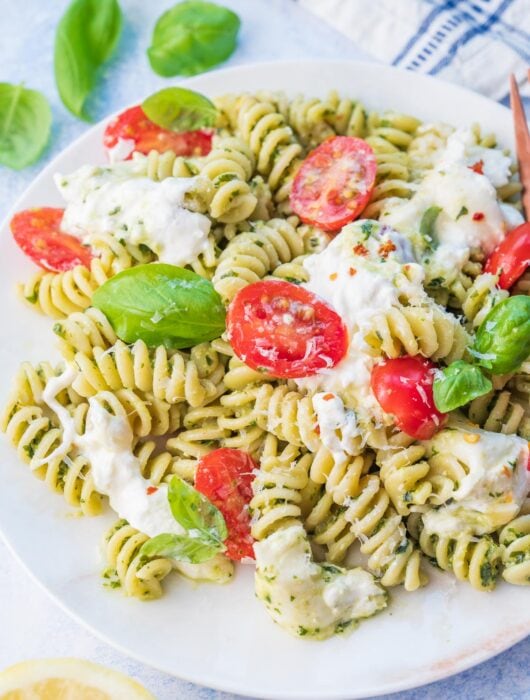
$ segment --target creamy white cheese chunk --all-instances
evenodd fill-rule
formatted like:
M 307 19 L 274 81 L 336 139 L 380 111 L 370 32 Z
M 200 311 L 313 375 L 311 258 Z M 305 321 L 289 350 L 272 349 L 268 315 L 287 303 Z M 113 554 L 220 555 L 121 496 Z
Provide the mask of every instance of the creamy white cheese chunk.
M 506 524 L 517 515 L 530 489 L 529 473 L 527 469 L 529 450 L 527 441 L 517 436 L 491 432 L 458 423 L 437 433 L 432 439 L 423 443 L 426 447 L 434 472 L 451 477 L 456 473 L 458 479 L 449 504 L 428 512 L 423 517 L 424 526 L 428 533 L 446 536 L 455 536 L 464 531 L 477 535 L 487 534 Z
M 323 392 L 319 392 L 312 396 L 312 403 L 316 414 L 319 430 L 319 436 L 322 443 L 332 454 L 336 463 L 345 461 L 348 457 L 360 454 L 363 448 L 362 436 L 354 411 L 346 409 L 340 397 L 335 394 Z
M 501 187 L 509 182 L 511 171 L 511 158 L 497 148 L 488 148 L 478 145 L 471 129 L 467 128 L 456 129 L 448 138 L 445 149 L 441 151 L 437 164 L 441 168 L 447 163 L 460 163 L 466 165 L 469 169 L 473 166 L 480 167 L 484 175 L 494 187 Z
M 432 230 L 432 244 L 435 250 L 427 256 L 425 262 L 429 279 L 441 276 L 450 280 L 469 258 L 470 248 L 480 248 L 488 255 L 504 237 L 506 232 L 522 221 L 514 207 L 499 202 L 495 188 L 507 184 L 510 173 L 510 158 L 497 149 L 484 148 L 476 145 L 471 130 L 457 130 L 448 138 L 446 146 L 438 155 L 434 169 L 428 172 L 419 185 L 413 197 L 407 201 L 400 200 L 390 201 L 380 219 L 416 241 L 423 215 L 431 207 L 441 208 Z M 469 167 L 481 162 L 482 174 Z
M 255 544 L 256 568 L 255 582 L 257 597 L 264 602 L 272 618 L 283 628 L 295 635 L 325 638 L 337 632 L 341 632 L 361 618 L 370 617 L 387 605 L 386 591 L 380 587 L 371 574 L 361 568 L 345 569 L 327 564 L 314 563 L 306 532 L 301 524 L 295 524 L 275 532 L 262 541 Z
M 335 367 L 325 369 L 310 377 L 295 380 L 299 387 L 313 393 L 320 391 L 335 393 L 344 401 L 345 405 L 380 423 L 389 422 L 370 388 L 371 371 L 376 361 L 365 340 L 366 335 L 373 326 L 373 319 L 378 314 L 386 312 L 393 306 L 400 306 L 400 296 L 415 302 L 429 301 L 422 285 L 423 272 L 420 266 L 412 262 L 413 258 L 410 246 L 401 235 L 376 221 L 360 220 L 345 227 L 322 252 L 309 256 L 303 263 L 309 274 L 309 280 L 304 286 L 329 303 L 344 321 L 349 331 L 350 341 L 347 354 Z
M 186 530 L 173 517 L 167 497 L 168 485 L 162 482 L 154 489 L 149 481 L 142 476 L 140 460 L 132 452 L 133 434 L 127 419 L 113 415 L 102 406 L 97 396 L 89 398 L 89 407 L 86 418 L 86 428 L 82 436 L 78 434 L 68 410 L 57 401 L 57 394 L 70 385 L 76 372 L 70 367 L 63 374 L 48 381 L 43 393 L 43 400 L 56 414 L 63 429 L 63 440 L 61 446 L 47 460 L 63 455 L 74 444 L 89 462 L 95 488 L 99 493 L 108 496 L 111 508 L 134 528 L 151 537 L 163 534 L 186 534 Z M 191 564 L 175 561 L 175 568 L 191 578 L 224 582 L 233 575 L 233 565 L 225 556 L 219 555 L 201 564 Z
M 170 177 L 159 182 L 137 175 L 137 165 L 131 161 L 108 167 L 84 166 L 68 176 L 55 175 L 55 183 L 67 203 L 61 229 L 88 244 L 103 234 L 110 234 L 119 239 L 135 244 L 144 244 L 156 253 L 162 262 L 183 266 L 194 262 L 207 247 L 211 223 L 206 215 L 186 209 L 186 196 L 199 186 L 209 188 L 209 183 L 199 178 L 178 178 Z

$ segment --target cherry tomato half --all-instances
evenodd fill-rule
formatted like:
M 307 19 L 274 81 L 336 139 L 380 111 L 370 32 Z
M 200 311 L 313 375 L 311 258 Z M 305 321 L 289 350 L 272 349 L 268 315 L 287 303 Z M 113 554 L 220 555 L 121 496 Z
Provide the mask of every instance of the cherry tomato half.
M 103 139 L 104 146 L 108 149 L 114 148 L 120 139 L 134 141 L 134 150 L 147 155 L 152 149 L 162 153 L 170 150 L 181 156 L 195 156 L 208 154 L 211 149 L 213 132 L 202 130 L 186 132 L 176 132 L 164 129 L 147 118 L 140 105 L 128 109 L 112 120 L 106 127 Z M 125 159 L 130 159 L 132 151 Z
M 46 270 L 57 272 L 69 270 L 79 265 L 89 267 L 92 257 L 90 250 L 86 247 L 75 237 L 61 231 L 60 227 L 64 212 L 64 209 L 43 207 L 20 211 L 13 216 L 10 225 L 13 236 L 20 249 L 38 265 Z
M 254 369 L 265 370 L 277 378 L 298 378 L 312 375 L 323 369 L 335 366 L 346 354 L 348 343 L 347 330 L 341 318 L 333 309 L 311 292 L 299 286 L 280 280 L 269 280 L 253 283 L 240 290 L 228 307 L 227 322 L 228 334 L 232 347 L 239 358 Z
M 345 225 L 358 217 L 369 201 L 374 187 L 377 166 L 374 151 L 363 139 L 347 136 L 337 136 L 329 138 L 312 151 L 303 162 L 293 181 L 290 200 L 293 211 L 306 223 L 315 225 L 327 231 L 338 231 Z
M 195 480 L 195 487 L 212 501 L 224 516 L 228 531 L 228 537 L 225 542 L 227 549 L 227 556 L 234 560 L 240 560 L 246 557 L 254 558 L 253 545 L 253 539 L 250 533 L 250 518 L 248 507 L 253 494 L 251 486 L 254 478 L 254 473 L 259 467 L 247 453 L 237 449 L 221 448 L 211 452 L 199 460 Z
M 441 426 L 446 415 L 438 411 L 435 405 L 433 395 L 433 385 L 436 367 L 432 362 L 419 356 L 406 356 L 398 358 L 385 360 L 373 368 L 371 378 L 371 387 L 379 403 L 385 412 L 393 414 L 396 426 L 410 436 L 420 440 L 429 440 Z
M 500 273 L 498 285 L 503 289 L 510 289 L 514 284 L 522 275 L 530 265 L 530 222 L 525 222 L 508 233 L 504 239 L 499 243 L 490 255 L 487 260 L 484 268 L 485 272 L 496 274 Z

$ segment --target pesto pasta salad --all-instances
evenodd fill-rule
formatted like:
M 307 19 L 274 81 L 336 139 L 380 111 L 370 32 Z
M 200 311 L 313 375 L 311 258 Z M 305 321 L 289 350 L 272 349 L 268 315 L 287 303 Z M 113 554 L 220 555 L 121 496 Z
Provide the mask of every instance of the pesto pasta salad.
M 492 591 L 500 577 L 510 584 L 530 585 L 530 410 L 530 226 L 520 213 L 518 174 L 511 157 L 477 127 L 458 129 L 390 111 L 378 113 L 334 92 L 324 99 L 269 93 L 225 95 L 213 101 L 183 88 L 167 88 L 109 121 L 103 138 L 109 162 L 54 176 L 65 208 L 37 208 L 16 213 L 10 224 L 15 243 L 37 264 L 35 275 L 18 286 L 21 301 L 48 317 L 63 361 L 21 364 L 0 424 L 21 460 L 71 507 L 87 517 L 112 509 L 117 520 L 104 537 L 104 584 L 145 601 L 162 595 L 164 578 L 175 573 L 198 581 L 229 582 L 237 566 L 254 566 L 256 595 L 275 622 L 293 635 L 321 639 L 346 631 L 390 605 L 389 590 L 399 585 L 411 592 L 426 584 L 432 564 L 480 591 Z

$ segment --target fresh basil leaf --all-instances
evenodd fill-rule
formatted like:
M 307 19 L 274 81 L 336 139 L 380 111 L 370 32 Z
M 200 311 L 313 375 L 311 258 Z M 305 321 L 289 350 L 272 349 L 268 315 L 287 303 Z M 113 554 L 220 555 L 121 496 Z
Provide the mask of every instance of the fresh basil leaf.
M 205 540 L 220 543 L 224 542 L 228 535 L 226 524 L 223 516 L 219 509 L 205 496 L 178 476 L 174 476 L 169 484 L 168 499 L 172 513 L 176 521 L 189 532 L 196 533 Z
M 479 367 L 460 360 L 453 363 L 442 370 L 442 376 L 437 376 L 434 381 L 433 388 L 434 401 L 438 410 L 445 413 L 465 405 L 474 399 L 487 393 L 492 390 L 492 383 L 482 372 Z
M 196 0 L 190 0 L 177 4 L 162 15 L 156 23 L 151 44 L 147 52 L 151 66 L 155 72 L 164 77 L 179 75 L 191 76 L 208 70 L 229 58 L 235 49 L 240 25 L 239 17 L 229 9 L 213 3 Z
M 431 248 L 434 238 L 434 227 L 436 220 L 442 209 L 437 206 L 432 206 L 425 210 L 420 223 L 420 234 L 426 241 Z
M 61 19 L 56 32 L 54 61 L 56 82 L 61 99 L 66 107 L 75 115 L 85 120 L 89 120 L 85 110 L 86 99 L 95 87 L 98 69 L 113 53 L 121 32 L 122 22 L 122 13 L 117 0 L 73 0 Z
M 151 121 L 166 129 L 174 131 L 190 131 L 205 127 L 210 127 L 215 124 L 217 111 L 213 103 L 206 97 L 189 89 L 174 87 L 169 87 L 156 92 L 145 100 L 142 105 L 142 109 Z
M 185 535 L 167 534 L 161 534 L 150 539 L 144 543 L 139 552 L 140 556 L 150 557 L 159 556 L 170 558 L 179 561 L 195 564 L 199 564 L 209 560 L 221 551 L 219 544 L 211 541 L 204 541 L 200 538 L 189 537 Z
M 494 374 L 506 374 L 517 370 L 525 359 L 530 355 L 530 297 L 523 295 L 516 295 L 502 301 L 491 309 L 477 330 L 474 343 L 469 352 L 475 357 L 478 364 L 488 369 Z
M 142 340 L 149 346 L 164 345 L 169 348 L 180 348 L 187 347 L 219 337 L 225 329 L 225 309 L 211 282 L 191 271 L 179 267 L 161 263 L 151 263 L 130 268 L 110 278 L 93 295 L 92 304 L 107 316 L 118 337 L 128 343 Z
M 36 161 L 43 151 L 49 140 L 52 119 L 49 104 L 45 97 L 40 92 L 26 88 L 21 85 L 14 85 L 7 83 L 0 83 L 0 164 L 13 169 L 21 169 Z

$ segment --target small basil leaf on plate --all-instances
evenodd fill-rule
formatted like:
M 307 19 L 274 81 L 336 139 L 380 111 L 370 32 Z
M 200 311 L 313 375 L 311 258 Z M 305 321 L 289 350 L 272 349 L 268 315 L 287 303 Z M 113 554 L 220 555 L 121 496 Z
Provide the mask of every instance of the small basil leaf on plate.
M 48 143 L 52 119 L 51 112 L 47 99 L 40 92 L 26 88 L 21 85 L 14 85 L 7 83 L 0 83 L 0 164 L 13 169 L 21 169 L 31 164 L 37 160 Z
M 73 0 L 60 20 L 56 33 L 54 58 L 55 78 L 61 99 L 66 107 L 76 116 L 88 120 L 85 110 L 86 99 L 95 87 L 98 69 L 113 53 L 121 32 L 122 22 L 122 13 L 117 0 Z
M 142 104 L 142 109 L 149 119 L 159 126 L 172 131 L 188 131 L 195 130 L 205 127 L 212 127 L 215 123 L 217 111 L 214 105 L 209 99 L 198 93 L 188 89 L 176 87 L 170 87 L 161 90 L 148 97 Z
M 200 538 L 190 537 L 186 535 L 166 534 L 161 534 L 150 539 L 140 548 L 140 556 L 150 557 L 159 556 L 166 557 L 180 561 L 195 564 L 199 564 L 212 559 L 215 555 L 221 551 L 218 543 L 205 541 Z
M 437 206 L 430 206 L 423 214 L 420 223 L 420 234 L 431 248 L 434 240 L 434 227 L 437 219 L 442 209 Z
M 488 369 L 494 374 L 506 374 L 517 370 L 523 362 L 530 354 L 530 297 L 523 295 L 516 295 L 502 301 L 491 309 L 477 330 L 474 343 L 469 352 L 475 357 L 478 364 Z
M 177 4 L 163 14 L 156 23 L 151 44 L 147 53 L 152 68 L 158 74 L 167 77 L 178 75 L 195 75 L 210 69 L 227 59 L 235 51 L 240 23 L 239 17 L 229 9 L 211 2 L 189 0 Z
M 171 510 L 175 519 L 182 527 L 207 541 L 222 544 L 228 535 L 226 524 L 223 516 L 219 509 L 205 496 L 192 486 L 177 476 L 170 481 L 168 492 L 168 498 Z
M 462 406 L 492 390 L 492 383 L 482 372 L 480 368 L 463 361 L 457 361 L 442 370 L 441 375 L 436 377 L 433 386 L 433 394 L 436 407 L 440 411 L 446 413 Z
M 176 266 L 162 263 L 153 263 L 134 267 L 117 274 L 102 285 L 93 295 L 92 304 L 107 316 L 118 337 L 129 344 L 142 339 L 149 347 L 164 345 L 169 348 L 180 348 L 187 347 L 219 337 L 225 329 L 225 310 L 220 297 L 209 281 L 193 272 Z

